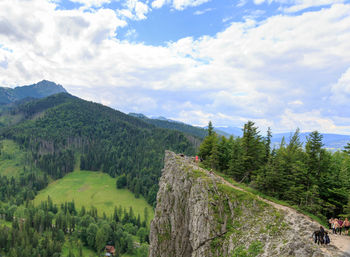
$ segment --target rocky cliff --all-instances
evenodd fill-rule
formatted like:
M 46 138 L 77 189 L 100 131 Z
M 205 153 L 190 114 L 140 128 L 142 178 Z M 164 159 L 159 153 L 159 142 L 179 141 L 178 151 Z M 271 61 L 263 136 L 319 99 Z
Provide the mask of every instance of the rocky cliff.
M 192 158 L 177 155 L 166 151 L 165 164 L 160 182 L 160 189 L 157 196 L 157 205 L 154 219 L 151 224 L 150 243 L 150 257 L 170 257 L 259 256 L 341 256 L 340 251 L 335 247 L 329 246 L 331 250 L 320 249 L 310 238 L 313 231 L 317 229 L 319 225 L 300 214 L 286 210 L 233 186 L 205 170 L 198 167 Z

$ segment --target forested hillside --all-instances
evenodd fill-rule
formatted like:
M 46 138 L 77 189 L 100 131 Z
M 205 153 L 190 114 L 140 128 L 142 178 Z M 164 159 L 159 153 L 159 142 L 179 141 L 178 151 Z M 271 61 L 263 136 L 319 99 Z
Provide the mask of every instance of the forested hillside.
M 37 166 L 55 179 L 60 178 L 67 173 L 73 171 L 75 160 L 79 152 L 81 169 L 90 170 L 100 170 L 113 176 L 125 175 L 125 181 L 122 185 L 128 188 L 137 195 L 142 194 L 153 205 L 158 188 L 158 180 L 161 172 L 164 150 L 169 149 L 187 154 L 194 154 L 194 147 L 186 138 L 183 133 L 157 128 L 139 119 L 124 114 L 102 105 L 82 100 L 64 93 L 20 105 L 12 110 L 11 115 L 22 114 L 26 119 L 16 125 L 2 129 L 1 134 L 3 138 L 12 139 L 30 151 Z
M 54 201 L 50 198 L 41 204 L 32 205 L 34 197 L 51 182 L 73 171 L 77 166 L 83 170 L 101 171 L 117 179 L 111 184 L 106 181 L 100 182 L 112 192 L 117 188 L 128 188 L 138 199 L 142 194 L 151 206 L 155 203 L 159 179 L 163 165 L 164 151 L 168 149 L 190 155 L 195 154 L 195 148 L 190 136 L 177 131 L 160 128 L 102 105 L 86 101 L 65 93 L 61 93 L 37 100 L 22 101 L 3 108 L 0 117 L 2 124 L 0 131 L 1 141 L 0 162 L 0 228 L 2 232 L 0 236 L 0 255 L 13 256 L 73 256 L 73 252 L 79 255 L 94 256 L 104 251 L 104 246 L 108 243 L 116 247 L 116 255 L 129 254 L 133 256 L 147 256 L 148 242 L 148 225 L 150 214 L 138 215 L 130 208 L 117 208 L 111 215 L 110 208 L 105 208 L 97 203 L 99 210 L 87 201 L 81 208 L 75 208 L 75 203 L 64 199 Z M 112 205 L 116 203 L 107 197 L 101 201 Z M 141 246 L 135 249 L 135 241 Z M 89 185 L 95 189 L 95 184 Z M 83 189 L 78 188 L 79 193 Z M 59 207 L 56 203 L 62 203 Z
M 305 145 L 300 142 L 299 129 L 290 137 L 288 145 L 283 138 L 278 148 L 272 148 L 271 143 L 272 132 L 268 130 L 266 138 L 262 137 L 254 123 L 250 121 L 244 127 L 242 137 L 231 138 L 219 137 L 213 130 L 211 122 L 209 126 L 209 133 L 200 147 L 199 154 L 203 159 L 206 166 L 223 173 L 237 181 L 245 183 L 265 194 L 284 201 L 300 209 L 313 214 L 324 220 L 331 217 L 350 216 L 350 143 L 344 150 L 333 153 L 323 148 L 322 135 L 316 131 L 310 134 Z

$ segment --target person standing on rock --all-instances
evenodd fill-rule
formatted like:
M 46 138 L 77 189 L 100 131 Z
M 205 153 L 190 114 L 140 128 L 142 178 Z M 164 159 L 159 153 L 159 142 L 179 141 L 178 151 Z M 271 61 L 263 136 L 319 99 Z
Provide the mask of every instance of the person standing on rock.
M 348 218 L 346 218 L 343 225 L 344 225 L 344 229 L 347 235 L 349 234 L 350 224 L 350 220 L 349 222 Z

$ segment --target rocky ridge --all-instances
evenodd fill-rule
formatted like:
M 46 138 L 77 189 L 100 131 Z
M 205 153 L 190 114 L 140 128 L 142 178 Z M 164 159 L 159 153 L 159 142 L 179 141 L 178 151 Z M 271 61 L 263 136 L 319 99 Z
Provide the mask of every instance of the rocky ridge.
M 197 166 L 192 158 L 179 155 L 166 151 L 165 164 L 160 182 L 160 187 L 157 197 L 157 205 L 154 219 L 151 224 L 150 243 L 150 257 L 184 257 L 245 256 L 313 256 L 347 256 L 333 245 L 321 248 L 313 243 L 311 238 L 312 232 L 318 229 L 319 224 L 289 208 L 275 204 L 235 187 L 221 178 Z

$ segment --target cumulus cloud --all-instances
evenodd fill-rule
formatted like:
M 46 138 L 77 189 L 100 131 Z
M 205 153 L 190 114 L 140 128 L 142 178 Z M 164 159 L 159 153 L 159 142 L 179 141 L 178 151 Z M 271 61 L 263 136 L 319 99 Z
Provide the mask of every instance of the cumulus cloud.
M 51 80 L 63 85 L 72 93 L 87 99 L 107 104 L 126 112 L 135 111 L 157 116 L 161 115 L 199 125 L 205 125 L 210 120 L 219 125 L 239 125 L 249 119 L 256 121 L 261 127 L 271 126 L 274 131 L 293 130 L 297 127 L 306 130 L 318 129 L 323 131 L 344 133 L 349 130 L 345 105 L 349 102 L 350 62 L 350 15 L 350 4 L 337 4 L 321 10 L 291 16 L 285 15 L 274 16 L 258 22 L 253 18 L 231 23 L 227 28 L 213 36 L 204 36 L 197 39 L 187 37 L 160 47 L 118 40 L 118 29 L 127 25 L 114 10 L 100 8 L 92 12 L 81 10 L 57 10 L 55 3 L 42 0 L 24 1 L 16 0 L 0 2 L 0 54 L 0 82 L 2 86 L 12 86 L 33 83 L 43 79 Z M 127 1 L 124 9 L 130 11 L 130 18 L 142 19 L 147 7 L 137 7 L 140 1 Z M 182 9 L 200 1 L 179 1 L 177 6 Z M 172 4 L 176 2 L 157 1 Z
M 110 0 L 69 0 L 72 2 L 79 3 L 84 5 L 84 7 L 99 7 L 103 5 L 104 4 L 109 3 L 112 1 Z
M 341 105 L 345 107 L 350 107 L 350 68 L 348 68 L 340 77 L 337 82 L 338 83 L 333 84 L 331 88 L 331 97 L 330 97 L 333 104 L 337 105 Z
M 183 10 L 189 7 L 193 7 L 198 6 L 207 2 L 212 1 L 210 0 L 154 0 L 152 3 L 152 7 L 155 8 L 160 8 L 164 6 L 166 4 L 170 4 L 172 8 L 176 9 L 177 10 Z
M 126 17 L 130 19 L 137 20 L 143 20 L 147 18 L 146 15 L 150 10 L 149 6 L 145 3 L 137 0 L 127 0 L 124 2 L 124 6 L 127 8 L 121 10 L 117 10 L 117 14 L 118 13 L 122 16 Z
M 275 2 L 281 4 L 281 5 L 280 9 L 287 13 L 292 13 L 304 10 L 311 7 L 315 7 L 326 6 L 335 4 L 340 3 L 344 3 L 347 1 L 345 0 L 286 0 L 253 0 L 256 5 L 261 5 L 259 4 L 265 3 L 272 4 L 270 3 Z

